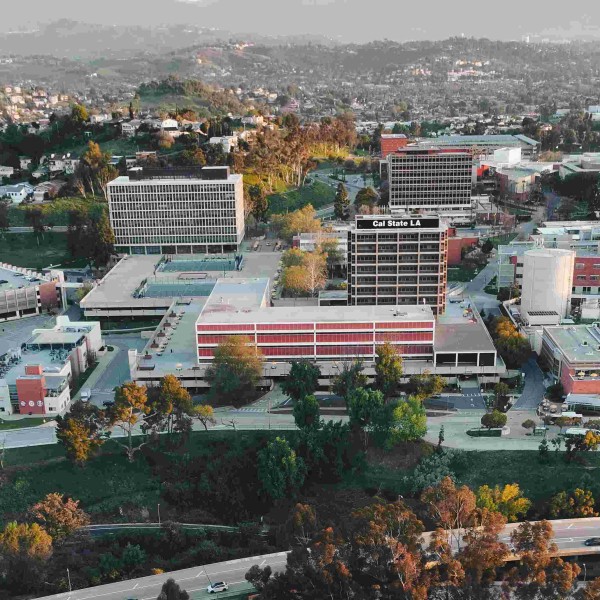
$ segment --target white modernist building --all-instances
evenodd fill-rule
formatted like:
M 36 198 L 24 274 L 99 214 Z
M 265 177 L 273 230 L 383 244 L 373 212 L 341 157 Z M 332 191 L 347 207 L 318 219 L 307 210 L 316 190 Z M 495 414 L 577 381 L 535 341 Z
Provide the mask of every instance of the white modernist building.
M 414 214 L 419 212 L 438 214 L 454 224 L 466 224 L 473 220 L 473 208 L 471 196 L 473 165 L 473 154 L 467 150 L 414 145 L 401 148 L 387 156 L 387 165 L 389 184 L 389 206 L 392 213 Z
M 144 169 L 139 168 L 129 169 L 128 176 L 119 177 L 108 184 L 108 196 L 111 224 L 115 234 L 116 251 L 131 254 L 161 254 L 224 253 L 237 251 L 243 239 L 245 227 L 242 175 L 230 173 L 229 167 L 205 167 L 201 169 Z
M 551 249 L 545 249 L 539 248 L 526 251 L 523 258 L 523 271 L 521 305 L 521 313 L 526 313 L 543 311 L 556 313 L 562 318 L 569 314 L 575 256 L 575 252 L 571 250 Z

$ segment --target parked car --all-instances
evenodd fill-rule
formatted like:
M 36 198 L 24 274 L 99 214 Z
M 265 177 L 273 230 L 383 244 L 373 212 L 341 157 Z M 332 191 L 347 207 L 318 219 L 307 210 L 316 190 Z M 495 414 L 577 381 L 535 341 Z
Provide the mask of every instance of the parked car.
M 6 280 L 2 280 L 4 279 L 0 280 L 0 285 L 4 284 L 8 284 L 8 281 Z
M 593 537 L 585 540 L 584 545 L 587 546 L 600 546 L 600 537 Z
M 225 582 L 216 582 L 211 584 L 207 587 L 207 591 L 208 593 L 212 593 L 223 592 L 228 591 L 229 587 L 227 583 Z

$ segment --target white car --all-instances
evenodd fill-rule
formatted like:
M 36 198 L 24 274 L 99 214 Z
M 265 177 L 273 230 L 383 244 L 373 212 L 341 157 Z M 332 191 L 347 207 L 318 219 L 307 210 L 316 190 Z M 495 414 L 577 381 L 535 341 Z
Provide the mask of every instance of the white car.
M 210 584 L 207 588 L 207 592 L 213 594 L 211 593 L 223 592 L 228 591 L 229 587 L 227 583 L 225 582 L 217 582 Z

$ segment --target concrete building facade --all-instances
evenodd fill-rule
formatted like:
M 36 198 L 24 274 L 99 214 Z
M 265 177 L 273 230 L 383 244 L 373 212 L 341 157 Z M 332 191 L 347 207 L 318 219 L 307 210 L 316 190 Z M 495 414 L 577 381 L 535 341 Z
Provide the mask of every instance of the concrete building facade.
M 440 148 L 416 145 L 401 148 L 387 156 L 387 168 L 389 184 L 389 206 L 392 213 L 415 214 L 416 212 L 435 213 L 445 217 L 452 223 L 470 223 L 473 219 L 473 209 L 471 197 L 473 170 L 473 157 L 470 152 L 452 148 Z
M 552 249 L 533 249 L 525 252 L 523 256 L 523 269 L 521 305 L 521 313 L 527 313 L 533 311 L 546 311 L 555 312 L 562 317 L 566 317 L 570 311 L 570 302 L 575 256 L 575 252 L 570 250 Z
M 242 175 L 231 174 L 228 167 L 205 167 L 201 169 L 186 169 L 150 170 L 137 167 L 129 170 L 129 175 L 119 177 L 108 184 L 108 197 L 111 223 L 116 239 L 115 246 L 117 251 L 129 254 L 168 254 L 223 253 L 237 251 L 244 237 L 245 225 Z
M 357 215 L 354 226 L 348 233 L 348 305 L 416 305 L 427 304 L 436 315 L 443 313 L 446 299 L 448 240 L 448 226 L 437 217 L 401 217 Z

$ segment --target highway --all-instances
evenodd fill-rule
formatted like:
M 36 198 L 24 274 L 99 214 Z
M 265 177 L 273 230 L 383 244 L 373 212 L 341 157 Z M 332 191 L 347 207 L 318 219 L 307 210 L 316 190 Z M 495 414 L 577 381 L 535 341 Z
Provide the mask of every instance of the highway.
M 186 592 L 198 592 L 200 597 L 210 581 L 225 581 L 230 584 L 232 590 L 245 588 L 245 573 L 255 564 L 264 567 L 268 565 L 276 572 L 285 568 L 287 552 L 271 554 L 194 567 L 188 569 L 73 591 L 45 597 L 43 599 L 64 600 L 156 600 L 163 583 L 170 578 L 175 579 Z M 600 537 L 600 518 L 553 520 L 554 542 L 557 546 L 559 555 L 564 556 L 583 554 L 595 554 L 600 552 L 600 546 L 588 547 L 584 545 L 585 540 L 591 537 Z M 508 544 L 510 540 L 510 534 L 521 524 L 515 523 L 506 526 L 500 540 Z M 432 533 L 428 532 L 423 535 L 423 544 L 427 544 Z
M 282 569 L 286 562 L 287 552 L 278 553 L 240 559 L 194 567 L 188 569 L 83 589 L 44 597 L 49 600 L 126 600 L 130 599 L 143 600 L 156 600 L 161 590 L 163 584 L 167 579 L 172 578 L 185 590 L 189 593 L 198 592 L 194 596 L 216 597 L 206 593 L 202 594 L 210 582 L 225 581 L 230 585 L 230 591 L 248 589 L 245 579 L 246 572 L 255 564 L 264 567 L 268 565 L 276 572 Z M 224 594 L 218 594 L 216 598 L 228 596 Z

